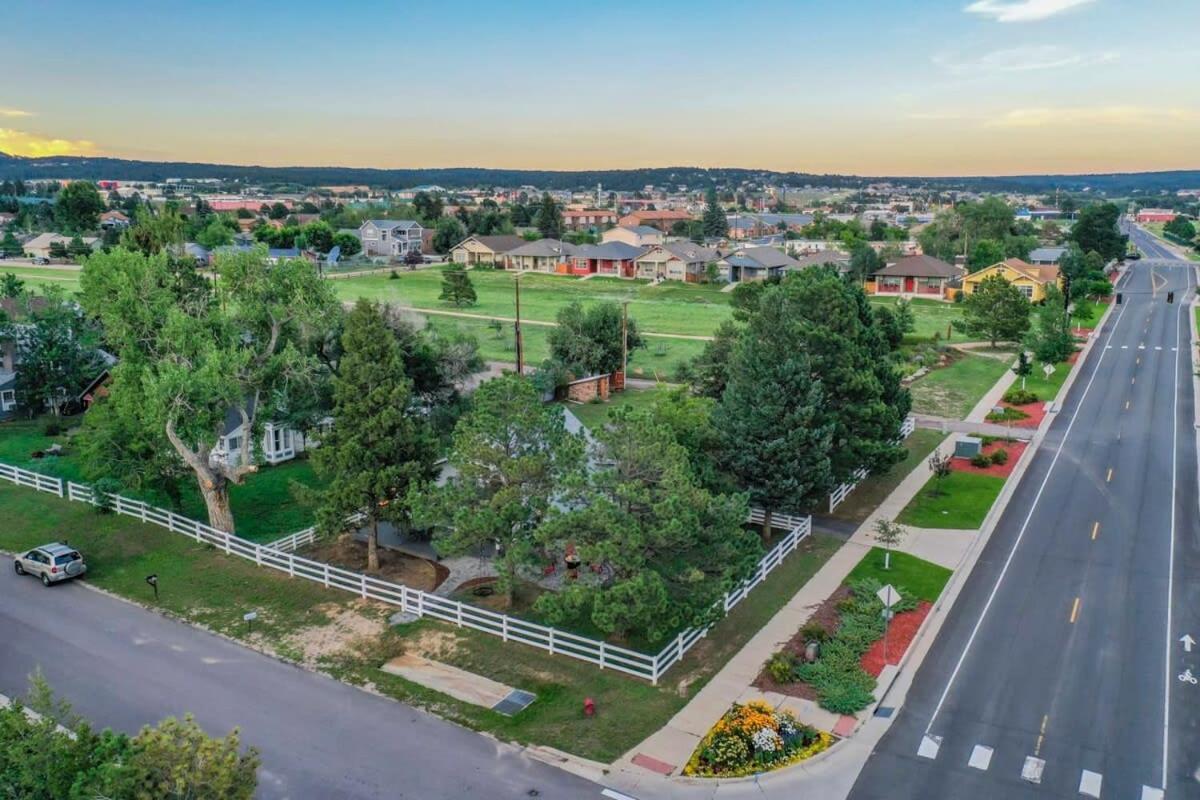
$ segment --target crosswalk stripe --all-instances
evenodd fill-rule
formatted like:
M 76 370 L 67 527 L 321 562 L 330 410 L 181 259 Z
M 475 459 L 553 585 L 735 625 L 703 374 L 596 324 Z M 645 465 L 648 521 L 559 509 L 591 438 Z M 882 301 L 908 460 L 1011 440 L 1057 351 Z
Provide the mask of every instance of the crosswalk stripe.
M 941 737 L 936 736 L 924 735 L 918 750 L 918 756 L 930 759 L 936 759 L 939 751 L 941 741 Z
M 1121 348 L 1122 350 L 1126 350 L 1128 349 L 1128 345 L 1122 345 Z
M 1164 790 L 1143 785 L 1141 795 L 1141 800 L 1163 800 L 1164 796 Z
M 993 754 L 993 748 L 981 745 L 975 745 L 967 765 L 985 772 L 989 768 L 991 759 Z
M 1025 760 L 1021 774 L 1022 779 L 1028 782 L 1036 784 L 1040 784 L 1045 764 L 1045 760 L 1032 756 L 1028 756 Z
M 1163 350 L 1163 347 L 1161 346 L 1155 346 L 1154 350 L 1159 351 Z
M 1102 776 L 1098 773 L 1087 770 L 1082 770 L 1078 792 L 1082 794 L 1095 798 L 1099 798 L 1101 790 Z

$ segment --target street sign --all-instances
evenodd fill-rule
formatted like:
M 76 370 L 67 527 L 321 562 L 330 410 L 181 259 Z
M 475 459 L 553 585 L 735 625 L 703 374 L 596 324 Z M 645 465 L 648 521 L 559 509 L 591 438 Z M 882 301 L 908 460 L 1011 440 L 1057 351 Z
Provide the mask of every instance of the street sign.
M 1043 364 L 1043 372 L 1047 378 L 1055 372 L 1055 367 L 1051 364 Z
M 885 609 L 889 609 L 902 599 L 896 589 L 890 583 L 881 588 L 877 593 L 877 595 L 883 604 Z
M 1183 645 L 1185 652 L 1190 653 L 1193 647 L 1196 643 L 1196 641 L 1190 634 L 1186 634 L 1179 639 L 1179 640 Z
M 257 619 L 257 612 L 252 611 L 243 615 L 244 621 L 250 622 Z

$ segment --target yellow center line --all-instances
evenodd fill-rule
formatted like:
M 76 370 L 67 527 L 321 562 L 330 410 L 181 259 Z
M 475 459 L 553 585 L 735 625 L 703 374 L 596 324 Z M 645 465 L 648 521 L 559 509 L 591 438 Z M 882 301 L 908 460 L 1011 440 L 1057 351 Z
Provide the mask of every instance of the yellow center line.
M 1113 473 L 1113 469 L 1110 467 L 1107 471 L 1106 478 L 1106 482 L 1111 482 L 1112 477 Z
M 1073 604 L 1072 610 L 1070 616 L 1070 623 L 1074 624 L 1077 618 L 1080 606 L 1080 598 L 1076 597 Z
M 1040 749 L 1042 745 L 1048 721 L 1048 715 L 1044 715 L 1035 747 L 1035 756 L 1040 755 Z
M 1097 539 L 1100 526 L 1100 522 L 1096 521 L 1093 526 L 1091 536 L 1092 541 Z M 1078 603 L 1078 599 L 1076 602 Z

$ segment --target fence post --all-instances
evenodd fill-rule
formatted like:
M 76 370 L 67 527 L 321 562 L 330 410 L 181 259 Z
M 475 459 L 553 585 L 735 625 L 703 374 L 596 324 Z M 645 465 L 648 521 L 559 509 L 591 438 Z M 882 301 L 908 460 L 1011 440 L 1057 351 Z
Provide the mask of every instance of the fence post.
M 327 562 L 324 566 L 324 587 L 329 589 L 330 581 L 330 567 Z
M 677 652 L 676 657 L 676 661 L 681 661 L 684 655 L 683 636 L 683 631 L 677 636 L 676 645 Z
M 289 553 L 289 577 L 295 577 L 295 559 L 294 554 Z
M 599 645 L 599 666 L 602 671 L 605 667 L 605 642 L 602 640 L 600 640 Z
M 262 563 L 261 556 L 262 546 L 256 543 L 255 548 L 255 558 L 256 566 L 261 567 Z
M 424 599 L 425 593 L 422 591 L 418 591 L 417 598 L 418 599 L 417 606 L 417 613 L 419 617 L 423 617 L 425 615 L 424 608 Z
M 360 574 L 360 579 L 361 595 L 363 599 L 367 598 L 366 574 Z
M 58 495 L 61 499 L 64 496 L 63 491 L 63 482 L 61 478 L 57 480 Z
M 462 603 L 456 601 L 456 621 L 458 626 L 461 627 L 462 625 Z
M 502 641 L 507 642 L 508 640 L 508 616 L 503 614 L 502 619 L 501 631 L 502 637 Z
M 231 534 L 223 531 L 225 551 L 227 555 L 231 553 Z
M 554 656 L 555 653 L 555 644 L 554 637 L 555 629 L 551 627 L 547 630 L 549 630 L 549 640 L 548 638 L 549 653 Z

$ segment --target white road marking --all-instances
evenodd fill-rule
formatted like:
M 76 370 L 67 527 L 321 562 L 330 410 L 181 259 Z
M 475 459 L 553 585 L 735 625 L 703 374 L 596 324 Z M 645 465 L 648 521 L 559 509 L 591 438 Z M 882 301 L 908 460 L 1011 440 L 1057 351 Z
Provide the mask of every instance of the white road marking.
M 1155 346 L 1154 350 L 1159 351 L 1163 350 L 1163 347 L 1161 346 Z
M 933 760 L 937 758 L 941 742 L 943 737 L 938 736 L 924 735 L 918 750 L 918 756 Z
M 969 637 L 960 655 L 928 722 L 925 733 L 929 734 L 980 629 L 1007 573 L 1024 536 L 1046 486 L 1061 455 L 1062 451 L 1090 391 L 1099 373 L 1106 351 L 1101 351 L 1093 370 L 1093 374 L 1086 384 L 1052 460 L 1024 519 L 999 575 L 976 621 Z M 1110 342 L 1119 326 L 1128 305 L 1123 305 L 1111 327 L 1108 336 Z
M 1082 771 L 1078 792 L 1082 794 L 1095 798 L 1099 798 L 1101 790 L 1102 776 L 1098 773 L 1087 770 Z
M 1163 800 L 1164 796 L 1164 791 L 1161 789 L 1150 787 L 1143 785 L 1141 795 L 1141 800 Z
M 1146 349 L 1145 345 L 1144 344 L 1140 344 L 1138 347 L 1138 350 L 1142 350 Z
M 1021 777 L 1025 781 L 1036 784 L 1040 784 L 1045 764 L 1045 760 L 1032 756 L 1027 756 L 1022 768 Z
M 629 795 L 624 794 L 608 788 L 605 788 L 601 793 L 601 795 L 612 800 L 637 800 Z
M 993 748 L 981 745 L 975 745 L 967 765 L 982 771 L 986 771 L 989 767 L 993 752 Z
M 1122 345 L 1121 348 L 1122 350 L 1126 350 L 1128 349 L 1128 345 Z

